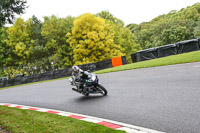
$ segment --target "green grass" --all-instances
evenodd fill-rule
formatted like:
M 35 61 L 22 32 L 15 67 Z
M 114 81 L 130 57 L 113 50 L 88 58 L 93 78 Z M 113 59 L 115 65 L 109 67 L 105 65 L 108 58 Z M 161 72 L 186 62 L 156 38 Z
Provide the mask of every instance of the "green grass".
M 135 69 L 144 68 L 160 66 L 164 66 L 171 65 L 187 63 L 198 62 L 200 62 L 200 50 L 198 51 L 192 52 L 181 54 L 171 56 L 160 58 L 144 61 L 139 62 L 125 65 L 117 67 L 110 68 L 108 69 L 102 70 L 95 72 L 97 74 L 113 72 L 128 70 Z
M 38 133 L 85 133 L 124 133 L 124 131 L 116 130 L 111 129 L 104 126 L 92 123 L 79 120 L 67 117 L 61 116 L 55 114 L 51 114 L 47 113 L 20 109 L 7 107 L 5 106 L 0 106 L 0 127 L 7 130 L 8 131 L 18 133 L 27 133 L 31 132 Z

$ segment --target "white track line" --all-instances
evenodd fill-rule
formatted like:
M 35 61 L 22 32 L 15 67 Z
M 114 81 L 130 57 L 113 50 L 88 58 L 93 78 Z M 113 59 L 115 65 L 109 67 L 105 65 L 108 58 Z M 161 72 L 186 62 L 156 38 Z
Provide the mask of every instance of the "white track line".
M 59 115 L 73 118 L 85 121 L 90 122 L 97 124 L 103 125 L 105 126 L 113 129 L 126 131 L 128 133 L 165 133 L 163 132 L 162 132 L 154 130 L 141 127 L 128 124 L 127 124 L 120 122 L 114 121 L 106 119 L 99 118 L 91 116 L 85 115 L 74 113 L 68 112 L 57 110 L 44 108 L 28 106 L 20 105 L 16 104 L 4 103 L 0 103 L 1 106 L 6 106 L 15 108 L 31 110 L 42 112 L 45 112 Z

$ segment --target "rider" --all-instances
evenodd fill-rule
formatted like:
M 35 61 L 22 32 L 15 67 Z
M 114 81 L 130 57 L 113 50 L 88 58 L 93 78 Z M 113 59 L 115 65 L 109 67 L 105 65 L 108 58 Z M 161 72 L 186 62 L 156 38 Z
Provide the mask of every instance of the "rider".
M 75 81 L 78 82 L 80 82 L 81 83 L 79 87 L 81 88 L 79 89 L 83 89 L 83 86 L 86 81 L 87 84 L 89 77 L 90 79 L 90 75 L 88 71 L 84 71 L 77 66 L 73 66 L 72 69 L 72 76 L 76 77 L 75 78 Z

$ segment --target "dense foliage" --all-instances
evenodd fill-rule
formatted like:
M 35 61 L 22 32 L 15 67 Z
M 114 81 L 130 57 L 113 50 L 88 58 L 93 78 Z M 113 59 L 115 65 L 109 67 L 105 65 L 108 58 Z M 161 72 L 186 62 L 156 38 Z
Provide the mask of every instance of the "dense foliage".
M 66 41 L 69 42 L 74 52 L 74 56 L 73 54 L 75 65 L 82 64 L 106 60 L 115 57 L 121 56 L 122 54 L 120 51 L 120 45 L 116 45 L 114 42 L 114 35 L 115 33 L 113 28 L 110 24 L 106 24 L 105 20 L 94 15 L 90 14 L 85 14 L 77 18 L 74 22 L 74 26 L 72 30 L 72 33 L 68 33 L 67 36 L 70 38 Z
M 43 23 L 34 16 L 26 21 L 19 17 L 11 27 L 0 27 L 0 77 L 3 76 L 14 77 L 15 75 L 24 73 L 28 75 L 37 74 L 53 70 L 57 70 L 76 65 L 101 61 L 115 57 L 125 55 L 129 63 L 131 63 L 131 59 L 130 55 L 142 49 L 160 46 L 162 45 L 174 43 L 181 41 L 200 37 L 200 2 L 194 5 L 178 11 L 172 11 L 167 14 L 161 15 L 155 18 L 149 22 L 145 22 L 138 25 L 136 24 L 131 24 L 125 27 L 123 21 L 115 17 L 106 10 L 96 14 L 87 13 L 74 18 L 74 17 L 69 16 L 65 18 L 59 18 L 53 15 L 49 17 L 44 17 Z M 1 2 L 5 2 L 10 0 L 2 0 Z M 1 25 L 5 25 L 4 21 Z M 13 0 L 9 1 L 12 2 L 16 2 Z
M 73 25 L 73 18 L 69 16 L 70 17 L 62 18 L 57 18 L 56 16 L 52 16 L 50 17 L 46 17 L 45 16 L 41 34 L 44 38 L 45 42 L 45 50 L 49 52 L 47 53 L 49 60 L 49 63 L 53 64 L 52 65 L 52 69 L 60 69 L 66 67 L 72 66 L 73 64 L 73 60 L 72 56 L 73 50 L 70 48 L 69 43 L 66 42 L 67 39 L 66 34 L 69 32 L 71 32 Z
M 176 43 L 176 42 L 200 37 L 200 3 L 188 7 L 184 9 L 184 8 L 179 11 L 174 10 L 172 11 L 167 14 L 161 15 L 155 18 L 149 22 L 145 22 L 138 25 L 136 24 L 132 24 L 128 25 L 128 26 L 134 35 L 135 34 L 137 38 L 139 43 L 143 49 L 148 48 L 160 46 L 168 44 Z
M 124 55 L 128 55 L 141 49 L 138 43 L 136 38 L 127 27 L 124 27 L 123 21 L 119 20 L 111 15 L 108 11 L 100 12 L 99 15 L 88 14 L 84 14 L 75 18 L 69 16 L 65 18 L 59 18 L 55 16 L 48 17 L 44 17 L 44 22 L 42 22 L 34 16 L 26 21 L 19 17 L 14 24 L 14 25 L 8 28 L 2 28 L 0 34 L 1 40 L 0 47 L 2 47 L 0 54 L 1 61 L 0 62 L 1 67 L 0 74 L 3 76 L 13 77 L 19 74 L 25 73 L 23 74 L 29 75 L 41 73 L 53 70 L 57 70 L 76 65 L 101 61 Z M 110 15 L 110 20 L 106 19 L 102 16 L 102 13 L 105 13 L 105 15 Z M 129 58 L 129 62 L 131 62 L 130 57 Z
M 124 23 L 123 21 L 116 18 L 111 14 L 107 11 L 103 11 L 99 13 L 98 12 L 97 16 L 101 17 L 107 20 L 108 23 L 113 27 L 115 32 L 114 37 L 114 43 L 119 45 L 121 46 L 120 51 L 125 54 L 125 55 L 127 59 L 128 63 L 131 63 L 131 54 L 136 52 L 140 50 L 141 50 L 140 44 L 136 43 L 138 42 L 135 35 L 133 34 L 129 28 L 125 27 L 124 28 Z
M 6 33 L 7 28 L 1 28 L 0 31 L 0 76 L 3 75 L 4 75 L 4 69 L 6 66 L 6 61 L 7 55 L 8 47 L 6 43 L 7 35 L 7 31 Z

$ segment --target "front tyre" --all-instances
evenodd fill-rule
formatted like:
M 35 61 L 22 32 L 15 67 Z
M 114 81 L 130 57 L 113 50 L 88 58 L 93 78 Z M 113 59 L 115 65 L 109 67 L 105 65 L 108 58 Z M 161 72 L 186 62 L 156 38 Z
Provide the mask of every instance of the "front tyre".
M 98 84 L 97 83 L 96 87 L 98 90 L 98 92 L 104 96 L 108 95 L 107 94 L 107 91 L 102 85 Z

